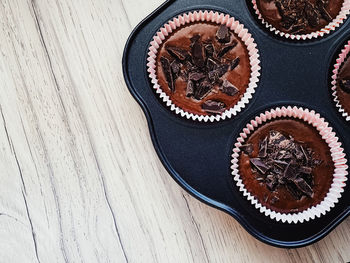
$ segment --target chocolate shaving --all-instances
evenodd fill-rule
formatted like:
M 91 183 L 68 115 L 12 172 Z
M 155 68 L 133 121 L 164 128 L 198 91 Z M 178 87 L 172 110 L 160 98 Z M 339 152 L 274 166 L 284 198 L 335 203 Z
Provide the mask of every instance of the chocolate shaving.
M 252 144 L 244 144 L 246 145 L 242 145 L 241 148 L 242 151 L 249 156 L 253 153 L 254 149 Z
M 223 112 L 227 106 L 222 102 L 217 101 L 209 100 L 202 104 L 202 109 L 207 112 L 211 114 L 219 114 Z
M 278 131 L 272 130 L 263 139 L 259 144 L 259 150 L 258 157 L 255 158 L 251 157 L 250 162 L 252 166 L 252 170 L 256 173 L 257 180 L 261 183 L 264 183 L 268 189 L 272 192 L 281 187 L 285 187 L 287 190 L 295 200 L 299 200 L 304 196 L 311 198 L 313 197 L 313 192 L 312 188 L 314 184 L 313 173 L 313 169 L 321 164 L 323 161 L 313 158 L 313 150 L 306 147 L 295 141 L 292 136 L 286 136 Z M 247 146 L 243 145 L 241 149 L 245 152 Z M 273 201 L 278 203 L 278 200 Z
M 198 67 L 200 68 L 204 67 L 205 63 L 205 57 L 203 45 L 200 39 L 200 35 L 195 35 L 195 36 L 191 38 L 191 46 L 192 50 L 191 51 L 193 63 Z
M 172 74 L 169 60 L 165 57 L 161 57 L 160 60 L 164 74 L 171 92 L 174 92 L 175 90 L 175 84 L 173 78 L 173 74 Z
M 280 170 L 284 170 L 288 165 L 288 163 L 284 161 L 276 160 L 272 161 L 274 162 L 275 166 L 276 167 Z M 266 158 L 266 155 L 265 156 Z
M 332 17 L 331 16 L 328 12 L 323 6 L 321 9 L 320 7 L 320 11 L 322 16 L 327 22 L 331 22 L 332 21 Z
M 312 168 L 310 167 L 303 166 L 299 168 L 299 172 L 304 174 L 308 175 L 312 174 Z
M 267 188 L 271 191 L 274 191 L 276 188 L 278 184 L 278 181 L 277 177 L 271 174 L 267 176 L 265 181 L 266 183 Z
M 311 165 L 314 167 L 321 165 L 323 162 L 324 161 L 316 159 L 311 161 Z
M 302 198 L 303 194 L 295 185 L 296 184 L 286 184 L 285 186 L 287 190 L 292 196 L 295 200 L 300 200 Z
M 212 43 L 208 43 L 210 44 L 206 44 L 204 47 L 205 49 L 205 53 L 207 57 L 212 57 L 214 55 L 215 49 L 213 44 Z
M 220 62 L 213 58 L 209 57 L 207 60 L 207 66 L 206 66 L 208 71 L 211 71 L 219 67 L 221 64 Z
M 267 146 L 268 138 L 266 137 L 261 143 L 260 141 L 259 148 L 259 152 L 258 157 L 263 158 L 265 158 L 267 155 Z
M 292 180 L 296 179 L 296 178 L 298 175 L 298 165 L 295 163 L 294 163 L 291 161 L 286 168 L 283 175 L 284 178 L 291 181 Z
M 271 168 L 265 164 L 260 158 L 251 158 L 250 161 L 255 168 L 259 170 L 262 174 L 266 174 L 266 172 Z
M 234 70 L 239 64 L 240 62 L 240 58 L 238 57 L 236 58 L 231 62 L 230 67 L 230 71 Z
M 224 46 L 219 52 L 217 56 L 220 58 L 224 56 L 227 53 L 233 49 L 238 43 L 236 40 L 235 42 L 234 42 L 231 44 Z
M 275 196 L 273 196 L 270 201 L 270 202 L 272 205 L 276 204 L 279 200 L 279 198 Z
M 313 193 L 313 190 L 312 189 L 306 182 L 303 178 L 298 178 L 294 180 L 295 185 L 297 186 L 299 190 L 300 190 L 309 197 L 312 197 Z
M 322 18 L 326 20 L 327 22 L 331 22 L 332 21 L 332 17 L 331 16 L 326 9 L 326 7 L 329 3 L 328 2 L 330 1 L 326 0 L 328 1 L 321 0 L 317 0 L 316 2 L 316 6 L 317 6 L 321 14 Z
M 229 31 L 228 27 L 224 25 L 220 25 L 220 26 L 216 34 L 216 36 L 219 42 L 224 43 L 230 42 L 231 34 Z
M 179 77 L 184 81 L 187 82 L 189 81 L 188 76 L 188 71 L 185 69 L 181 69 Z
M 349 93 L 350 93 L 350 79 L 342 79 L 339 81 L 339 85 L 344 92 Z
M 224 80 L 224 81 L 220 89 L 222 92 L 230 96 L 234 96 L 239 93 L 239 91 L 232 83 L 227 80 Z
M 300 149 L 302 152 L 304 156 L 306 164 L 307 163 L 309 162 L 309 157 L 307 153 L 302 145 L 300 145 Z
M 180 73 L 181 69 L 181 65 L 178 61 L 174 60 L 170 65 L 171 69 L 171 71 L 173 75 L 174 80 L 176 80 L 178 77 Z
M 169 54 L 180 61 L 184 61 L 189 58 L 190 55 L 189 54 L 187 51 L 177 47 L 169 46 L 165 48 Z
M 307 2 L 304 9 L 306 17 L 307 20 L 309 25 L 312 27 L 317 27 L 320 21 L 319 22 L 320 17 L 318 12 L 317 11 L 311 3 Z
M 211 71 L 208 73 L 208 77 L 212 82 L 213 83 L 217 83 L 218 80 L 228 71 L 229 65 L 226 64 L 218 66 L 216 69 L 215 69 Z
M 189 80 L 187 83 L 186 92 L 186 96 L 188 97 L 192 97 L 190 96 L 194 95 L 195 84 L 194 83 L 192 80 Z
M 303 160 L 304 156 L 304 155 L 301 149 L 301 145 L 295 145 L 295 150 L 294 155 L 295 157 L 298 161 Z
M 202 72 L 193 72 L 189 73 L 189 77 L 188 75 L 189 80 L 196 81 L 198 81 L 203 79 L 207 76 Z
M 194 96 L 195 99 L 200 100 L 206 97 L 211 91 L 213 87 L 211 83 L 209 81 L 205 80 L 206 81 L 201 82 L 199 86 L 196 90 Z

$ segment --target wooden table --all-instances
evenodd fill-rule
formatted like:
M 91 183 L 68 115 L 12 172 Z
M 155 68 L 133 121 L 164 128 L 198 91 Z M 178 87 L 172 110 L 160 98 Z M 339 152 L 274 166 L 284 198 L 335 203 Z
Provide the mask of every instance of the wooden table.
M 0 185 L 0 262 L 262 262 L 341 262 L 350 261 L 350 219 L 345 220 L 339 227 L 323 240 L 309 247 L 295 250 L 287 250 L 270 247 L 254 239 L 230 216 L 204 205 L 187 194 L 172 180 L 160 163 L 153 148 L 144 115 L 128 91 L 123 79 L 121 62 L 123 50 L 127 37 L 140 20 L 161 4 L 163 0 L 0 0 L 0 90 L 0 157 L 1 178 Z

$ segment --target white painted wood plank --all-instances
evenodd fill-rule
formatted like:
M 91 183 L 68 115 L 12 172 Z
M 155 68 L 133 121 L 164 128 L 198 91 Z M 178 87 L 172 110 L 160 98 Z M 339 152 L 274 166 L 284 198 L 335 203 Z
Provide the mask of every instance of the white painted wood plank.
M 116 227 L 105 194 L 100 174 L 91 150 L 80 150 L 86 143 L 75 140 L 74 135 L 79 139 L 84 138 L 80 133 L 73 134 L 67 121 L 67 112 L 61 102 L 54 75 L 52 74 L 50 62 L 38 28 L 32 2 L 12 2 L 2 6 L 3 12 L 7 14 L 8 23 L 2 32 L 9 37 L 0 40 L 10 40 L 4 43 L 5 51 L 4 58 L 8 75 L 12 76 L 15 83 L 11 88 L 17 92 L 17 103 L 11 104 L 6 100 L 1 102 L 10 137 L 14 136 L 13 143 L 19 164 L 22 168 L 24 194 L 26 198 L 37 246 L 38 258 L 45 262 L 56 260 L 74 261 L 78 259 L 84 260 L 93 259 L 104 261 L 111 258 L 124 258 Z M 14 113 L 18 114 L 5 114 L 5 112 Z
M 116 220 L 128 259 L 135 262 L 140 259 L 159 261 L 181 259 L 189 261 L 199 257 L 203 250 L 200 242 L 189 243 L 186 238 L 187 234 L 195 231 L 191 224 L 186 224 L 191 218 L 186 209 L 175 217 L 169 213 L 174 207 L 184 206 L 181 190 L 175 193 L 166 185 L 170 180 L 167 175 L 165 182 L 159 175 L 160 167 L 158 161 L 148 164 L 148 156 L 154 156 L 154 151 L 151 145 L 144 117 L 124 85 L 121 66 L 122 49 L 116 47 L 123 46 L 131 28 L 128 29 L 128 22 L 119 12 L 119 2 L 105 2 L 101 4 L 91 1 L 85 1 L 84 5 L 74 2 L 68 4 L 60 1 L 50 1 L 44 4 L 37 3 L 36 7 L 44 39 L 56 39 L 48 42 L 47 49 L 52 60 L 53 69 L 56 76 L 63 105 L 76 104 L 80 115 L 72 118 L 72 124 L 82 119 L 84 123 L 98 162 L 100 170 L 104 177 L 106 189 L 113 212 L 119 216 Z M 165 205 L 150 201 L 155 196 L 158 201 L 163 200 Z M 171 233 L 164 238 L 164 229 Z M 151 185 L 148 181 L 158 174 Z M 187 226 L 178 232 L 177 226 Z M 75 97 L 77 102 L 68 103 Z M 186 252 L 179 255 L 178 250 Z M 130 124 L 137 128 L 130 129 Z M 88 14 L 93 9 L 93 14 Z M 60 35 L 59 39 L 54 36 Z M 143 171 L 148 171 L 146 175 Z

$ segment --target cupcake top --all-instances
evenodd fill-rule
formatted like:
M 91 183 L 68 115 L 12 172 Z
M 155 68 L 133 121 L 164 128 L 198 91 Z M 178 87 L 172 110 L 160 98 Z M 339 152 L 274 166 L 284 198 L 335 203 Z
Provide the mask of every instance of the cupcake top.
M 339 72 L 337 82 L 337 95 L 340 103 L 344 109 L 349 115 L 350 113 L 350 60 L 349 55 L 342 65 Z
M 268 122 L 259 128 L 250 135 L 245 144 L 241 146 L 242 151 L 239 158 L 239 169 L 241 177 L 246 188 L 262 205 L 274 211 L 282 213 L 297 213 L 305 210 L 320 203 L 326 196 L 331 186 L 334 172 L 334 167 L 329 146 L 322 138 L 316 129 L 310 125 L 300 120 L 284 118 Z
M 258 115 L 247 124 L 238 137 L 233 150 L 231 165 L 233 178 L 237 187 L 244 197 L 260 212 L 271 219 L 285 223 L 302 223 L 320 217 L 330 211 L 339 201 L 346 185 L 348 170 L 346 155 L 336 134 L 326 121 L 315 111 L 294 106 L 283 106 L 263 112 Z
M 344 0 L 256 0 L 258 10 L 266 22 L 270 24 L 278 30 L 285 33 L 296 35 L 309 34 L 313 32 L 316 32 L 324 28 L 336 18 L 340 12 L 342 8 Z
M 245 44 L 238 36 L 225 25 L 220 25 L 210 22 L 201 22 L 196 22 L 180 27 L 172 32 L 161 45 L 156 60 L 156 73 L 159 85 L 174 104 L 178 107 L 187 112 L 198 115 L 205 115 L 220 114 L 236 105 L 246 91 L 251 77 L 251 69 L 248 50 Z

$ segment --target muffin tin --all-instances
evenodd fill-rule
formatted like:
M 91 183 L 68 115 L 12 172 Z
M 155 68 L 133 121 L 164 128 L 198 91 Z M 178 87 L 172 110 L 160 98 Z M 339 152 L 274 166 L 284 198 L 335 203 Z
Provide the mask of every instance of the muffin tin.
M 332 99 L 331 90 L 331 79 L 332 69 L 339 52 L 350 37 L 350 22 L 349 18 L 338 30 L 319 39 L 292 41 L 277 37 L 263 28 L 252 11 L 251 1 L 239 0 L 168 0 L 138 25 L 131 35 L 125 47 L 123 59 L 123 68 L 125 80 L 131 93 L 139 103 L 146 114 L 154 146 L 161 161 L 172 177 L 187 191 L 200 200 L 231 215 L 250 233 L 259 240 L 271 245 L 288 248 L 306 246 L 324 237 L 350 214 L 350 188 L 348 183 L 342 197 L 333 209 L 325 215 L 302 224 L 288 224 L 275 221 L 263 215 L 243 197 L 234 183 L 231 173 L 231 156 L 233 148 L 240 131 L 253 117 L 266 110 L 280 106 L 295 105 L 314 110 L 322 115 L 334 129 L 349 157 L 350 153 L 350 126 L 338 111 Z M 258 46 L 261 62 L 261 74 L 260 81 L 252 100 L 238 115 L 230 119 L 213 123 L 202 123 L 185 119 L 171 112 L 156 95 L 149 80 L 147 70 L 147 54 L 150 41 L 162 25 L 179 14 L 197 10 L 212 10 L 229 14 L 245 26 L 249 30 Z

